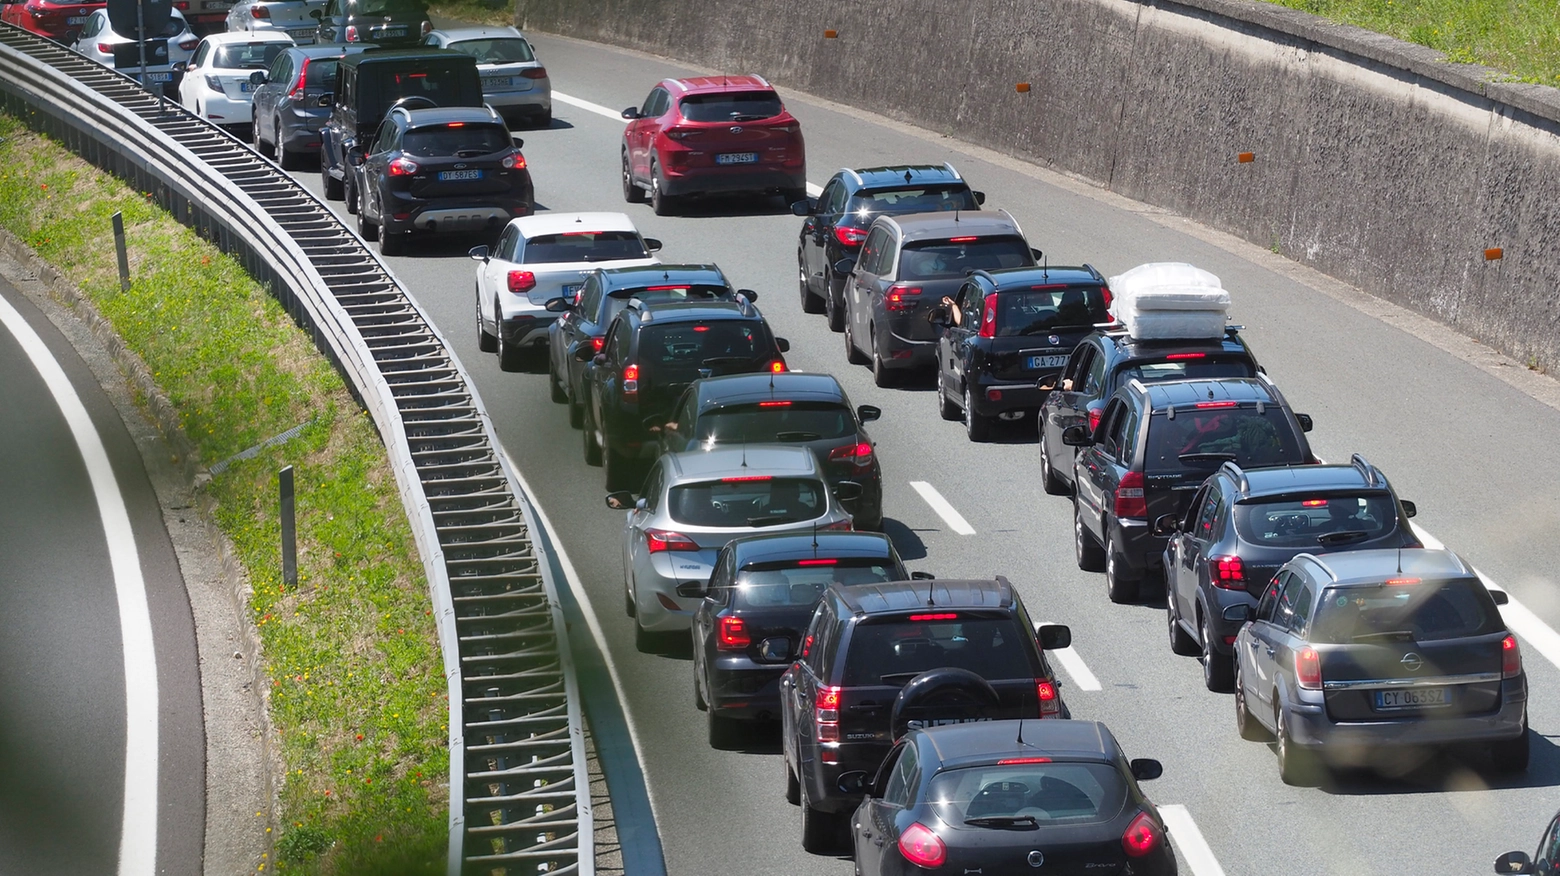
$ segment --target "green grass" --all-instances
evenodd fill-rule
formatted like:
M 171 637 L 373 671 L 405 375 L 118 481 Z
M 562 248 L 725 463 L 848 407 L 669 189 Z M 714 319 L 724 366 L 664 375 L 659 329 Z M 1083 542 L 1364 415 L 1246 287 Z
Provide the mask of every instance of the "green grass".
M 1354 25 L 1438 50 L 1452 63 L 1478 63 L 1501 71 L 1520 81 L 1560 86 L 1560 11 L 1554 0 L 1268 0 L 1280 5 L 1309 12 L 1334 21 Z
M 287 773 L 281 779 L 275 859 L 258 865 L 260 871 L 337 876 L 443 873 L 448 801 L 447 703 L 438 646 L 421 568 L 377 431 L 349 396 L 342 380 L 282 309 L 240 266 L 149 201 L 6 115 L 0 120 L 0 221 L 85 292 L 152 372 L 207 466 L 304 422 L 309 424 L 297 438 L 226 469 L 204 488 L 217 502 L 218 519 L 249 575 L 251 616 L 259 631 L 270 684 L 270 713 Z M 281 585 L 276 471 L 289 464 L 295 467 L 300 582 L 295 589 Z M 128 293 L 119 290 L 109 216 L 117 210 L 124 216 L 134 281 Z
M 431 16 L 441 21 L 451 21 L 469 24 L 481 24 L 498 26 L 515 25 L 514 0 L 500 0 L 496 3 L 489 0 L 436 0 L 429 5 Z

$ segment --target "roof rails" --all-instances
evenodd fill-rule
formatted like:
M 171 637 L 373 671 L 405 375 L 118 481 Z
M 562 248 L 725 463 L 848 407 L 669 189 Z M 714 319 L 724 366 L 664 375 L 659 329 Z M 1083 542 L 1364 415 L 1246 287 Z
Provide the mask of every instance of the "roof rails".
M 942 166 L 956 179 L 962 180 L 962 175 L 954 168 L 950 162 L 945 161 Z
M 1103 274 L 1099 271 L 1090 263 L 1085 263 L 1081 266 L 1104 285 L 1107 281 Z
M 1236 483 L 1241 499 L 1249 498 L 1251 489 L 1249 479 L 1243 469 L 1234 461 L 1230 460 L 1223 463 L 1217 471 L 1228 474 Z
M 762 85 L 766 87 L 772 87 L 764 77 L 756 74 L 752 74 L 754 79 Z
M 1356 453 L 1351 456 L 1350 464 L 1362 474 L 1368 487 L 1379 487 L 1385 485 L 1385 480 L 1378 470 L 1365 459 L 1362 454 Z

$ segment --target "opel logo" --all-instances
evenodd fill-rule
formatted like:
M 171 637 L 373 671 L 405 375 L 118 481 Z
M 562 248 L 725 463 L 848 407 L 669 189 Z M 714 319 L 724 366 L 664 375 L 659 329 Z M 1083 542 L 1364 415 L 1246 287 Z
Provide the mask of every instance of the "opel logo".
M 1409 652 L 1404 655 L 1401 659 L 1401 664 L 1411 672 L 1419 670 L 1423 664 L 1423 660 L 1417 653 Z
M 1052 346 L 1060 344 L 1060 339 L 1058 335 L 1053 334 L 1048 336 L 1047 340 Z
M 1027 857 L 1027 862 L 1030 867 L 1035 868 L 1041 867 L 1044 863 L 1045 859 L 1043 853 L 1039 850 L 1032 850 Z
M 730 128 L 730 133 L 737 134 L 742 133 L 743 129 L 741 126 L 734 126 Z

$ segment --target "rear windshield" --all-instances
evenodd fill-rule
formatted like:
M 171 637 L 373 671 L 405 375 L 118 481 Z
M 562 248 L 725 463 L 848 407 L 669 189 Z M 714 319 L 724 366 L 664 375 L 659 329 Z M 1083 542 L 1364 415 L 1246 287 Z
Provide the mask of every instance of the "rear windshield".
M 721 527 L 768 526 L 814 519 L 824 515 L 828 504 L 823 483 L 815 478 L 756 477 L 694 483 L 671 488 L 668 499 L 670 516 L 677 522 L 695 526 Z
M 1032 646 L 1015 618 L 965 618 L 954 612 L 928 608 L 924 618 L 945 617 L 949 619 L 922 619 L 922 615 L 860 623 L 852 637 L 843 684 L 850 685 L 903 684 L 924 671 L 941 667 L 960 667 L 992 680 L 1032 676 L 1030 653 Z
M 401 150 L 407 154 L 423 157 L 474 157 L 508 150 L 512 148 L 511 136 L 506 128 L 496 125 L 471 125 L 462 124 L 453 126 L 430 126 L 411 129 L 403 135 Z
M 1196 354 L 1186 354 L 1199 356 L 1199 358 L 1186 358 L 1162 361 L 1137 360 L 1127 363 L 1116 372 L 1118 383 L 1122 384 L 1135 379 L 1146 383 L 1195 379 L 1211 379 L 1255 376 L 1255 368 L 1249 359 L 1231 358 L 1211 358 Z
M 1062 287 L 1024 290 L 1018 289 L 998 292 L 996 335 L 1000 337 L 1042 334 L 1065 328 L 1085 328 L 1109 320 L 1105 297 L 1101 287 Z
M 359 66 L 359 121 L 380 117 L 395 102 L 406 97 L 426 97 L 437 106 L 482 106 L 480 83 L 470 60 L 442 58 L 438 59 L 409 59 L 397 60 L 394 67 L 378 64 Z M 462 65 L 455 65 L 451 60 L 460 60 Z
M 1283 464 L 1299 464 L 1306 461 L 1296 436 L 1282 408 L 1269 404 L 1260 415 L 1254 406 L 1178 409 L 1173 420 L 1163 411 L 1155 411 L 1152 416 L 1145 459 L 1145 472 L 1167 473 L 1191 470 L 1212 470 L 1225 461 L 1233 460 L 1243 467 Z
M 839 583 L 846 586 L 886 582 L 897 579 L 896 570 L 887 559 L 855 558 L 844 559 L 825 558 L 800 561 L 811 565 L 797 565 L 793 562 L 781 568 L 768 568 L 742 571 L 737 575 L 733 601 L 738 605 L 755 607 L 808 606 L 815 604 L 830 584 Z
M 496 64 L 529 62 L 536 59 L 530 45 L 524 39 L 516 38 L 467 39 L 466 40 L 450 43 L 447 48 L 472 56 L 481 64 Z
M 1505 628 L 1485 586 L 1478 579 L 1456 579 L 1448 581 L 1421 581 L 1405 575 L 1406 583 L 1328 588 L 1323 592 L 1311 629 L 1311 641 L 1319 643 L 1341 643 L 1410 637 L 1415 641 L 1441 640 L 1500 632 Z
M 276 42 L 258 43 L 248 44 L 231 44 L 218 46 L 213 55 L 212 66 L 220 68 L 263 70 L 269 69 L 275 58 L 290 45 Z
M 713 299 L 730 299 L 731 291 L 728 287 L 720 285 L 691 284 L 687 285 L 665 285 L 633 288 L 629 287 L 612 290 L 603 301 L 604 313 L 597 323 L 606 324 L 626 308 L 630 300 L 636 299 L 650 303 Z
M 633 231 L 584 231 L 539 235 L 526 241 L 521 261 L 528 264 L 582 262 L 646 258 L 648 254 L 639 236 Z
M 653 374 L 641 379 L 662 383 L 690 382 L 698 377 L 752 370 L 759 363 L 773 358 L 775 350 L 771 336 L 762 322 L 745 320 L 723 320 L 704 323 L 675 323 L 641 328 L 639 352 L 640 364 L 654 363 Z M 709 375 L 700 374 L 701 370 L 709 370 Z
M 305 88 L 321 88 L 328 91 L 334 90 L 337 79 L 339 59 L 332 58 L 328 59 L 310 59 L 305 70 Z
M 956 279 L 975 269 L 994 269 L 1030 266 L 1034 264 L 1028 245 L 1020 236 L 989 236 L 985 237 L 925 241 L 908 244 L 900 256 L 899 279 L 906 280 Z
M 901 214 L 906 213 L 963 210 L 978 210 L 979 206 L 967 186 L 961 184 L 956 186 L 920 186 L 859 192 L 845 211 L 853 216 L 880 213 Z
M 783 112 L 783 106 L 777 94 L 772 91 L 754 91 L 748 92 L 697 94 L 685 97 L 679 102 L 684 119 L 696 122 L 752 121 L 774 117 Z
M 698 417 L 696 440 L 720 443 L 739 442 L 806 441 L 841 438 L 857 434 L 857 425 L 852 411 L 842 404 L 818 402 L 795 402 L 782 400 L 752 404 L 728 406 L 706 412 Z
M 1033 763 L 974 767 L 943 772 L 932 780 L 928 797 L 937 816 L 950 825 L 961 825 L 972 819 L 1032 818 L 1039 824 L 1088 824 L 1111 820 L 1122 810 L 1128 789 L 1121 773 L 1110 765 L 1095 763 Z M 985 826 L 996 828 L 1006 826 L 1000 823 Z
M 1382 537 L 1394 529 L 1397 522 L 1394 498 L 1387 494 L 1367 494 L 1287 499 L 1282 501 L 1249 501 L 1237 503 L 1235 507 L 1235 525 L 1240 537 L 1250 543 L 1266 546 L 1293 548 L 1336 547 Z
M 420 0 L 359 0 L 356 11 L 357 15 L 370 16 L 400 16 L 419 15 L 426 16 L 426 5 Z

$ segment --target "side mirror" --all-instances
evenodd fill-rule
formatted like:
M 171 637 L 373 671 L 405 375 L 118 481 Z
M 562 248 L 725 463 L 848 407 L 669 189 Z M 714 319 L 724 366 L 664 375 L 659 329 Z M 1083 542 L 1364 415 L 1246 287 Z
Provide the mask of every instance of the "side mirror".
M 188 68 L 188 63 L 185 61 L 179 61 L 171 64 L 171 71 L 178 73 L 184 73 Z
M 1510 598 L 1508 592 L 1498 590 L 1489 591 L 1493 602 L 1498 606 L 1504 606 L 1509 604 Z
M 1094 442 L 1086 426 L 1081 424 L 1065 427 L 1062 433 L 1062 440 L 1065 446 L 1082 447 L 1093 446 Z
M 622 111 L 621 117 L 626 120 L 636 120 L 642 117 L 641 116 L 638 108 L 634 107 L 630 107 Z
M 646 251 L 651 252 L 659 252 L 663 247 L 663 241 L 653 238 L 644 238 L 643 241 Z
M 1417 506 L 1414 502 L 1407 500 L 1400 500 L 1400 504 L 1403 510 L 1404 516 L 1411 519 L 1417 515 Z
M 249 79 L 250 84 L 257 86 L 263 84 L 266 80 L 266 73 L 263 71 L 255 71 L 250 74 Z
M 333 91 L 322 93 L 318 99 L 317 105 L 323 107 L 333 105 L 335 96 Z
M 1246 623 L 1253 619 L 1253 612 L 1252 607 L 1248 604 L 1241 603 L 1228 606 L 1223 609 L 1221 615 L 1224 620 L 1239 623 Z
M 675 589 L 676 594 L 681 597 L 688 598 L 702 597 L 708 594 L 709 590 L 709 580 L 695 580 L 686 582 L 679 583 Z
M 1044 260 L 1044 254 L 1042 250 L 1035 248 L 1031 248 L 1030 251 L 1036 262 Z
M 1070 647 L 1071 641 L 1071 634 L 1069 626 L 1057 624 L 1036 624 L 1036 634 L 1043 650 L 1056 650 Z
M 776 337 L 775 340 L 776 348 L 782 353 L 789 352 L 791 348 L 788 339 L 781 337 Z
M 1313 422 L 1312 417 L 1308 414 L 1298 413 L 1294 415 L 1303 432 L 1310 432 L 1313 428 Z
M 355 148 L 348 151 L 347 155 L 348 163 L 355 167 L 361 167 L 365 162 L 367 157 L 363 149 Z
M 591 364 L 599 366 L 607 363 L 607 356 L 603 353 L 595 353 L 590 359 Z
M 1163 773 L 1163 768 L 1160 762 L 1154 759 L 1142 758 L 1131 760 L 1129 765 L 1134 778 L 1140 781 L 1152 780 L 1161 777 Z
M 490 257 L 490 248 L 486 245 L 479 245 L 469 250 L 468 255 L 473 260 L 487 262 Z
M 915 571 L 910 573 L 910 580 L 935 580 L 935 576 L 933 573 L 922 571 Z
M 1052 374 L 1038 380 L 1036 384 L 1036 389 L 1042 391 L 1048 392 L 1054 389 L 1058 382 L 1058 375 Z
M 927 322 L 932 325 L 941 328 L 947 328 L 951 322 L 951 313 L 948 307 L 944 305 L 939 305 L 932 308 L 927 312 L 926 317 Z
M 323 10 L 319 9 L 313 9 L 308 12 L 309 17 L 319 21 L 323 19 Z
M 794 202 L 790 204 L 790 209 L 793 214 L 800 217 L 806 217 L 812 215 L 816 212 L 817 202 L 817 198 L 807 198 L 807 199 Z
M 788 637 L 778 636 L 764 639 L 759 644 L 759 656 L 762 661 L 768 663 L 781 663 L 790 662 L 792 649 L 791 641 Z
M 857 409 L 857 415 L 860 422 L 871 422 L 880 419 L 882 412 L 880 408 L 870 405 L 860 405 Z
M 859 499 L 863 493 L 863 488 L 861 484 L 851 481 L 842 481 L 834 486 L 833 493 L 836 498 L 842 501 L 853 501 Z
M 625 510 L 635 505 L 635 500 L 633 494 L 628 491 L 616 491 L 606 495 L 605 500 L 607 507 L 619 510 Z
M 1497 858 L 1494 865 L 1494 872 L 1501 874 L 1531 874 L 1533 870 L 1533 865 L 1526 853 L 1521 851 L 1513 851 L 1504 854 Z
M 755 290 L 747 289 L 738 289 L 736 294 L 743 296 L 750 302 L 756 302 L 758 298 L 758 294 Z
M 586 343 L 582 343 L 574 349 L 574 357 L 577 361 L 584 362 L 589 362 L 593 360 L 596 355 L 592 344 Z
M 864 770 L 853 770 L 841 773 L 837 781 L 837 787 L 840 792 L 848 795 L 865 794 L 871 785 L 871 775 Z
M 573 301 L 567 296 L 548 299 L 544 305 L 544 309 L 549 312 L 558 313 L 563 313 L 573 309 L 575 305 Z
M 853 273 L 857 263 L 857 259 L 848 257 L 841 259 L 834 264 L 834 272 L 839 275 L 849 275 Z
M 1155 519 L 1153 527 L 1153 534 L 1157 536 L 1169 536 L 1175 534 L 1179 529 L 1179 521 L 1175 514 L 1164 514 Z
M 972 194 L 977 205 L 984 205 L 986 198 L 986 194 L 981 191 L 973 191 Z

